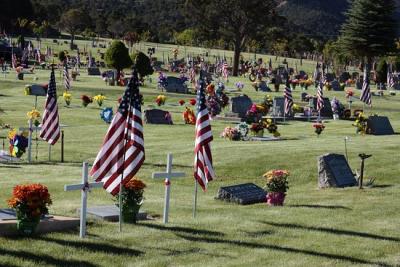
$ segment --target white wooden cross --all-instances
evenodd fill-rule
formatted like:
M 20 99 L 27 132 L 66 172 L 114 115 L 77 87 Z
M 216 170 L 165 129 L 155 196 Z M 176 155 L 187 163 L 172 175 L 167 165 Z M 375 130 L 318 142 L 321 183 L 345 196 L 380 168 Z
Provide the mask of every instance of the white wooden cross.
M 171 184 L 170 180 L 171 178 L 184 177 L 185 173 L 181 172 L 177 172 L 173 173 L 172 170 L 172 163 L 173 157 L 171 153 L 168 153 L 167 157 L 167 161 L 166 172 L 164 173 L 154 173 L 152 174 L 152 178 L 165 178 L 165 199 L 164 206 L 163 223 L 168 223 L 169 206 L 170 192 L 170 184 Z
M 98 188 L 103 186 L 103 182 L 99 182 L 89 183 L 88 180 L 88 164 L 87 162 L 83 162 L 82 171 L 82 183 L 80 184 L 66 185 L 64 187 L 64 191 L 70 191 L 81 190 L 81 199 L 80 220 L 80 238 L 84 238 L 86 234 L 86 221 L 87 199 L 87 192 L 92 188 Z

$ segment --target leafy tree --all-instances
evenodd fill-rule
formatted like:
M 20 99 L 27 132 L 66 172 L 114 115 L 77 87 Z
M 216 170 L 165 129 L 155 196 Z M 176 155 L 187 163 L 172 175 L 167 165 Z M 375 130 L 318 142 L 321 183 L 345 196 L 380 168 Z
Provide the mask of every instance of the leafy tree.
M 369 75 L 369 70 L 373 57 L 385 55 L 395 50 L 395 43 L 397 24 L 394 18 L 395 6 L 394 0 L 354 0 L 352 3 L 350 8 L 346 14 L 347 18 L 341 29 L 341 36 L 339 42 L 342 51 L 348 55 L 357 57 L 367 63 L 365 66 L 367 72 Z
M 151 62 L 149 57 L 142 52 L 138 51 L 135 52 L 137 53 L 135 53 L 130 56 L 133 63 L 139 74 L 141 78 L 145 77 L 145 76 L 153 74 L 154 71 L 152 65 L 151 67 Z
M 185 29 L 184 31 L 180 32 L 176 32 L 174 35 L 175 42 L 180 45 L 184 45 L 191 46 L 193 45 L 196 37 L 196 33 L 195 30 L 191 29 Z
M 137 32 L 129 31 L 127 32 L 126 32 L 123 38 L 128 44 L 131 49 L 132 47 L 132 46 L 140 40 L 140 37 L 138 33 Z
M 61 28 L 70 34 L 71 38 L 70 47 L 72 50 L 75 37 L 75 36 L 82 28 L 84 24 L 84 16 L 85 16 L 80 9 L 69 9 L 68 11 L 63 14 L 62 14 L 61 18 L 60 23 Z
M 107 65 L 116 69 L 117 71 L 117 80 L 119 80 L 120 74 L 121 71 L 125 68 L 132 66 L 132 61 L 129 55 L 128 49 L 123 42 L 116 40 L 114 40 L 106 51 L 105 54 L 105 61 Z
M 197 27 L 203 34 L 207 34 L 212 37 L 217 39 L 222 37 L 226 40 L 232 42 L 234 51 L 233 75 L 238 76 L 238 68 L 241 51 L 245 48 L 247 42 L 253 39 L 258 40 L 263 32 L 269 27 L 278 22 L 280 17 L 275 13 L 278 5 L 278 1 L 272 0 L 251 0 L 247 1 L 237 0 L 187 0 L 185 6 L 189 19 L 192 19 Z

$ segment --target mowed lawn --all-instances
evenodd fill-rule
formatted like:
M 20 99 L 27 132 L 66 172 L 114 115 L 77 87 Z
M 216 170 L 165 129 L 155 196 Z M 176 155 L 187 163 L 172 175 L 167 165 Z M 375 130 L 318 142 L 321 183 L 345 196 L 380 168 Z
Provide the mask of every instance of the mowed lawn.
M 142 208 L 157 219 L 149 221 L 141 221 L 136 225 L 123 224 L 123 232 L 119 233 L 118 224 L 89 220 L 88 237 L 84 240 L 78 239 L 78 230 L 61 233 L 55 233 L 29 238 L 0 238 L 0 266 L 259 266 L 400 266 L 399 197 L 400 135 L 382 136 L 357 135 L 351 121 L 327 121 L 325 130 L 319 138 L 314 132 L 311 123 L 290 121 L 279 127 L 279 132 L 288 140 L 276 142 L 233 142 L 219 138 L 220 132 L 231 123 L 212 120 L 214 139 L 212 149 L 217 180 L 211 182 L 207 192 L 199 192 L 197 219 L 192 218 L 194 182 L 192 174 L 194 139 L 194 126 L 183 124 L 181 112 L 185 109 L 177 104 L 180 99 L 188 100 L 196 95 L 165 94 L 167 98 L 166 105 L 160 108 L 171 111 L 174 126 L 144 125 L 146 160 L 137 176 L 146 181 L 145 202 Z M 58 99 L 61 124 L 65 124 L 65 163 L 60 163 L 60 143 L 52 149 L 52 161 L 48 162 L 47 144 L 39 141 L 38 160 L 33 164 L 27 164 L 25 154 L 22 162 L 17 164 L 0 164 L 0 207 L 5 207 L 14 185 L 22 183 L 42 183 L 48 186 L 53 200 L 50 212 L 57 215 L 76 216 L 76 210 L 80 205 L 80 192 L 63 192 L 63 185 L 80 182 L 82 161 L 93 163 L 107 129 L 107 124 L 100 119 L 100 110 L 94 102 L 84 109 L 79 98 L 83 94 L 94 95 L 103 93 L 107 98 L 103 106 L 117 108 L 117 100 L 125 88 L 106 86 L 100 77 L 87 76 L 82 69 L 78 81 L 72 83 L 73 100 L 70 107 L 66 107 L 61 95 Z M 281 167 L 290 171 L 290 186 L 284 207 L 269 207 L 265 204 L 242 206 L 221 202 L 214 199 L 219 187 L 248 182 L 264 187 L 263 172 Z M 376 177 L 374 187 L 361 190 L 355 188 L 319 190 L 317 186 L 317 157 L 326 153 L 344 153 L 344 136 L 350 137 L 348 143 L 349 163 L 353 169 L 360 169 L 359 153 L 373 154 L 372 158 L 366 160 L 366 177 Z M 0 108 L 4 110 L 0 115 L 2 121 L 16 127 L 27 126 L 26 113 L 32 109 L 34 96 L 24 96 L 24 85 L 33 83 L 33 76 L 39 77 L 37 83 L 48 83 L 49 71 L 37 70 L 35 74 L 25 76 L 25 81 L 16 81 L 12 73 L 0 78 Z M 162 224 L 164 189 L 163 180 L 151 180 L 151 172 L 164 170 L 168 151 L 174 154 L 174 170 L 186 172 L 187 177 L 172 181 L 169 225 Z M 390 97 L 386 92 L 384 97 L 373 97 L 373 109 L 368 108 L 367 113 L 388 116 L 396 132 L 400 132 L 400 95 Z M 155 107 L 155 98 L 160 93 L 156 88 L 156 74 L 141 88 L 145 101 L 143 109 Z M 113 204 L 113 198 L 101 188 L 90 191 L 89 205 Z M 247 94 L 256 102 L 260 102 L 267 93 L 255 92 L 246 78 L 232 78 L 226 87 L 234 89 L 234 83 L 239 80 L 246 83 L 243 93 Z M 325 92 L 327 96 L 345 101 L 345 92 Z M 56 72 L 59 96 L 63 90 L 60 75 Z M 45 97 L 38 97 L 39 110 L 42 114 Z M 300 103 L 300 87 L 294 93 L 295 102 Z M 0 137 L 6 137 L 8 130 L 0 130 Z M 357 101 L 352 106 L 362 108 L 361 102 Z M 270 96 L 282 96 L 282 86 L 281 91 Z M 316 94 L 313 86 L 308 93 Z

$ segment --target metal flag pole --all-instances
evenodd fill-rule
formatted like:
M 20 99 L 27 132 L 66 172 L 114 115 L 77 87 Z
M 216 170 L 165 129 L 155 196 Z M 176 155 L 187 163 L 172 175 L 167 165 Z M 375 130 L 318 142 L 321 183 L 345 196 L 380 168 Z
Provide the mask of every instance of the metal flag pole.
M 126 146 L 128 142 L 128 128 L 130 124 L 130 115 L 132 107 L 131 103 L 132 101 L 132 91 L 129 95 L 129 100 L 127 117 L 125 127 L 124 138 L 123 159 L 122 171 L 121 176 L 119 188 L 119 232 L 122 232 L 123 208 L 122 201 L 123 186 L 124 172 L 124 171 L 126 155 Z M 133 79 L 135 78 L 135 70 L 132 74 L 132 77 L 129 85 L 127 86 L 132 86 Z

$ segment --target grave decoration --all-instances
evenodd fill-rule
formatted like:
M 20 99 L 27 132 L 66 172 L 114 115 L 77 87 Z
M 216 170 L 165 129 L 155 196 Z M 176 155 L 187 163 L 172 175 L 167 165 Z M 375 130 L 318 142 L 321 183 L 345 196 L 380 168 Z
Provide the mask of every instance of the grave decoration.
M 335 120 L 339 118 L 343 117 L 345 109 L 344 105 L 335 97 L 334 96 L 331 102 L 331 104 L 333 115 L 333 117 Z
M 89 96 L 85 95 L 81 95 L 81 98 L 83 107 L 87 107 L 89 104 L 93 102 L 93 99 Z
M 159 72 L 158 81 L 158 88 L 160 89 L 164 89 L 167 85 L 167 77 L 163 72 Z
M 322 123 L 315 123 L 314 122 L 313 127 L 315 129 L 315 133 L 317 134 L 318 138 L 319 136 L 323 131 L 325 129 L 325 125 Z
M 119 207 L 119 197 L 122 197 L 122 213 L 123 213 L 122 217 L 124 222 L 131 223 L 136 223 L 137 219 L 137 215 L 139 212 L 139 210 L 143 203 L 144 197 L 143 198 L 144 188 L 146 187 L 145 183 L 141 180 L 135 177 L 128 182 L 129 183 L 123 184 L 124 188 L 121 194 L 116 195 L 116 206 Z
M 24 131 L 18 134 L 16 129 L 11 129 L 8 134 L 8 138 L 10 143 L 9 149 L 10 153 L 11 156 L 19 158 L 26 152 L 26 148 L 28 147 L 28 141 L 27 136 L 28 138 L 28 132 Z
M 377 135 L 390 135 L 394 134 L 394 131 L 392 127 L 388 118 L 384 116 L 380 116 L 374 115 L 375 116 L 370 116 L 367 121 L 367 132 L 368 134 Z
M 235 85 L 238 91 L 241 91 L 244 87 L 244 83 L 240 81 L 239 81 L 235 83 Z
M 242 140 L 243 137 L 246 137 L 244 136 L 242 136 L 241 133 L 237 127 L 233 127 L 227 126 L 220 135 L 220 137 L 231 140 L 232 141 L 237 141 Z M 246 125 L 247 127 L 247 124 Z
M 63 93 L 63 98 L 67 106 L 69 106 L 71 102 L 72 98 L 72 94 L 66 91 Z
M 40 112 L 38 110 L 34 109 L 33 110 L 27 113 L 27 115 L 28 119 L 32 120 L 34 126 L 35 125 L 37 128 L 40 124 L 40 121 L 39 120 L 41 116 Z
M 266 173 L 262 176 L 266 179 L 266 184 L 265 188 L 267 192 L 267 201 L 268 205 L 273 206 L 282 206 L 285 199 L 286 193 L 289 188 L 288 182 L 289 172 L 286 170 L 271 170 Z
M 299 80 L 299 84 L 302 89 L 303 90 L 307 90 L 309 86 L 311 86 L 313 83 L 312 79 L 310 78 L 306 79 L 301 79 Z
M 247 183 L 243 184 L 236 185 L 223 187 L 219 188 L 216 198 L 217 199 L 242 205 L 246 205 L 266 202 L 266 193 L 264 189 L 252 183 Z
M 189 102 L 192 106 L 195 106 L 197 102 L 196 99 L 190 99 Z
M 36 228 L 39 223 L 42 216 L 48 213 L 48 208 L 52 203 L 47 187 L 43 185 L 39 184 L 29 184 L 25 185 L 18 185 L 14 187 L 13 192 L 12 198 L 9 199 L 8 202 L 9 207 L 16 210 L 17 220 L 17 228 L 21 233 L 27 235 L 31 235 L 35 233 Z
M 99 95 L 94 96 L 93 99 L 97 103 L 99 107 L 101 107 L 103 103 L 106 98 L 103 94 L 99 94 Z
M 183 106 L 185 103 L 186 102 L 182 99 L 178 101 L 178 104 L 181 106 Z
M 352 172 L 344 155 L 336 154 L 331 153 L 320 156 L 318 160 L 318 182 L 320 188 L 333 187 L 343 187 L 354 186 L 358 184 Z
M 185 107 L 185 110 L 182 115 L 183 119 L 186 125 L 187 124 L 195 125 L 196 121 L 196 117 L 193 110 L 191 108 L 187 107 Z
M 100 112 L 100 118 L 104 121 L 109 124 L 110 123 L 111 123 L 113 116 L 113 109 L 111 107 L 107 107 L 103 109 Z
M 356 127 L 356 133 L 359 134 L 366 134 L 367 130 L 367 126 L 368 118 L 362 113 L 364 112 L 359 112 L 355 121 L 352 125 L 355 127 Z
M 161 95 L 157 96 L 157 97 L 155 101 L 158 106 L 164 105 L 166 100 L 166 96 L 162 95 Z

